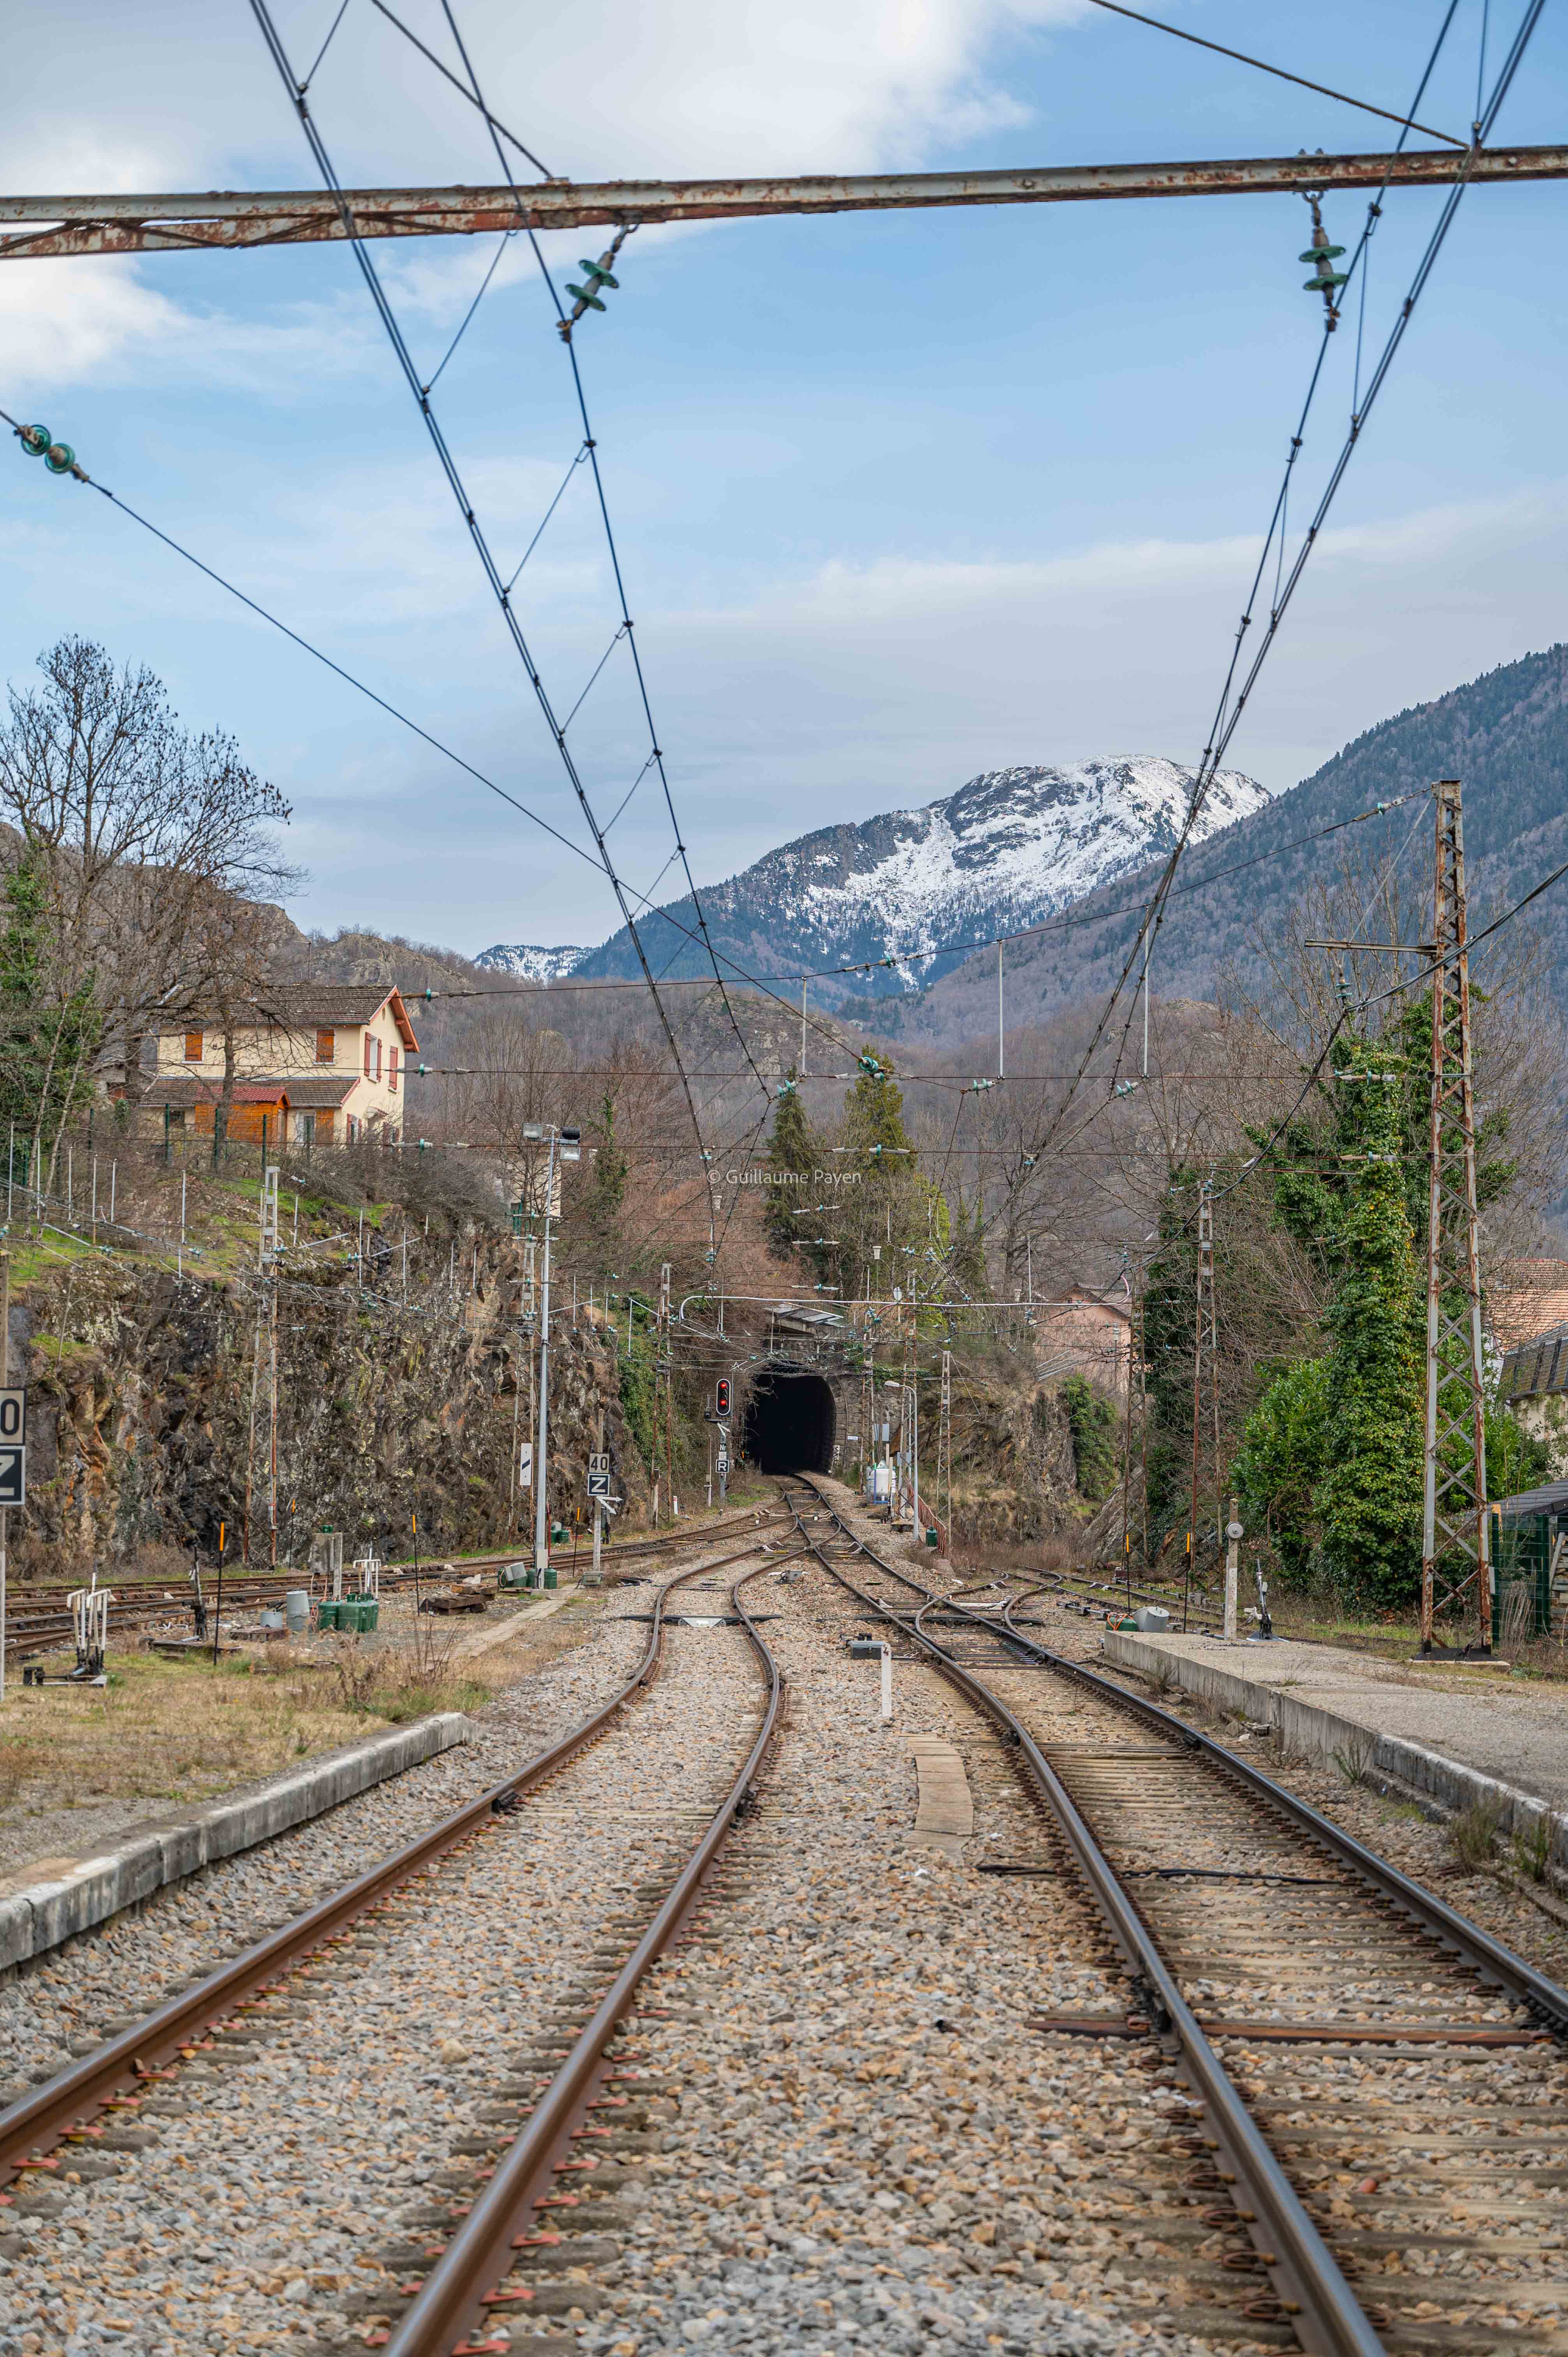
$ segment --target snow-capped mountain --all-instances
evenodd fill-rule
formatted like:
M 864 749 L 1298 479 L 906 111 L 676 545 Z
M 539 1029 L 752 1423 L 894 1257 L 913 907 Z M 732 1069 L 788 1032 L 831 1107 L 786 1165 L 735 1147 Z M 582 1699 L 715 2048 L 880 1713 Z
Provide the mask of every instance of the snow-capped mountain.
M 584 945 L 546 946 L 519 943 L 497 943 L 478 953 L 473 962 L 481 968 L 510 974 L 526 981 L 543 983 L 559 980 L 574 972 L 589 952 Z
M 1041 920 L 1174 845 L 1189 805 L 1194 770 L 1158 756 L 1023 766 L 982 774 L 938 802 L 815 832 L 778 848 L 730 881 L 702 890 L 703 908 L 716 947 L 740 966 L 760 975 L 898 959 L 847 985 L 858 994 L 917 989 L 931 974 L 933 952 Z M 682 975 L 707 972 L 705 958 L 672 929 L 694 927 L 689 899 L 639 922 L 650 963 Z M 1268 791 L 1239 771 L 1219 771 L 1213 781 L 1191 840 L 1199 843 L 1267 805 Z M 585 975 L 636 972 L 635 954 L 624 931 L 580 961 Z

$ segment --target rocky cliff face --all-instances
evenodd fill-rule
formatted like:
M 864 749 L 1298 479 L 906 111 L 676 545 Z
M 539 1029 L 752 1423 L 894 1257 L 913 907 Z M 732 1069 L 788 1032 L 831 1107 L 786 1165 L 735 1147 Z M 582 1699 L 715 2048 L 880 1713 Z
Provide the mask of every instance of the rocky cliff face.
M 106 1568 L 148 1544 L 198 1545 L 209 1560 L 224 1522 L 232 1552 L 244 1524 L 247 1459 L 252 1463 L 251 1562 L 267 1560 L 268 1433 L 265 1322 L 252 1444 L 252 1397 L 258 1305 L 256 1287 L 178 1280 L 167 1272 L 86 1260 L 27 1288 L 12 1317 L 12 1369 L 25 1368 L 29 1388 L 29 1503 L 19 1537 L 64 1569 Z M 478 1289 L 435 1310 L 401 1308 L 342 1282 L 285 1276 L 278 1302 L 279 1559 L 302 1560 L 311 1534 L 328 1524 L 344 1533 L 349 1553 L 371 1540 L 384 1555 L 406 1556 L 417 1510 L 422 1555 L 509 1544 L 531 1512 L 527 1494 L 512 1492 L 513 1442 L 530 1434 L 529 1371 L 504 1245 L 480 1246 Z M 586 1317 L 553 1323 L 550 1435 L 551 1506 L 564 1520 L 585 1501 L 586 1461 L 601 1413 L 618 1491 L 628 1499 L 617 1528 L 647 1520 L 647 1477 L 621 1413 L 614 1341 Z

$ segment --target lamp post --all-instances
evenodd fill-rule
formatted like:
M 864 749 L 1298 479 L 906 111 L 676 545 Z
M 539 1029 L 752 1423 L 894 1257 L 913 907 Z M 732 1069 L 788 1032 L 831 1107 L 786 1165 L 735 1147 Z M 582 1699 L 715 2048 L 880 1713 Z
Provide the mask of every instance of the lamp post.
M 534 1468 L 535 1497 L 534 1569 L 542 1576 L 549 1565 L 549 1512 L 547 1490 L 549 1379 L 549 1332 L 553 1221 L 554 1216 L 558 1163 L 581 1159 L 580 1130 L 530 1124 L 523 1130 L 525 1147 L 548 1143 L 543 1204 L 544 1236 L 540 1305 L 538 1444 Z

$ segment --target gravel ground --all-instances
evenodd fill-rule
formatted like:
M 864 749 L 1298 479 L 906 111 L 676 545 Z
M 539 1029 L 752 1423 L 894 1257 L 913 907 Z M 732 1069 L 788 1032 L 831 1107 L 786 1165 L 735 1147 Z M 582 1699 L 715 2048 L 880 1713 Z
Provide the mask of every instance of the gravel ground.
M 21 2235 L 8 2235 L 2 2353 L 121 2348 L 183 2357 L 186 2352 L 267 2348 L 346 2328 L 376 2295 L 364 2240 L 412 2199 L 468 2178 L 477 2163 L 459 2152 L 477 2100 L 495 2084 L 506 2046 L 529 2031 L 560 1987 L 594 1979 L 593 1953 L 633 1870 L 657 1868 L 683 1843 L 693 1806 L 717 1800 L 755 1721 L 758 1685 L 744 1638 L 725 1629 L 671 1634 L 664 1674 L 634 1712 L 514 1815 L 498 1819 L 431 1873 L 440 1893 L 410 1885 L 362 1922 L 356 1935 L 242 2017 L 233 2045 L 191 2065 L 86 2158 L 72 2147 L 49 2190 L 19 2196 Z M 533 1690 L 510 1695 L 514 1732 L 485 1738 L 515 1760 L 520 1722 L 528 1743 L 576 1721 L 621 1682 L 646 1640 L 646 1628 L 609 1617 L 603 1646 L 557 1665 L 548 1703 Z M 428 1783 L 422 1803 L 403 1795 L 402 1825 L 376 1810 L 353 1831 L 371 1856 L 433 1814 Z M 83 2001 L 78 1950 L 53 1967 L 60 2014 Z M 349 1867 L 342 1812 L 332 1822 L 331 1881 Z M 255 1913 L 259 1897 L 249 1880 L 232 1902 Z
M 1038 1603 L 1029 1608 L 1050 1621 L 1042 1638 L 1055 1651 L 1081 1661 L 1135 1695 L 1159 1700 L 1161 1706 L 1255 1762 L 1261 1770 L 1413 1878 L 1421 1882 L 1540 1970 L 1568 1986 L 1568 1903 L 1550 1890 L 1538 1894 L 1513 1864 L 1506 1843 L 1498 1843 L 1492 1866 L 1478 1871 L 1463 1864 L 1456 1854 L 1450 1820 L 1426 1814 L 1414 1803 L 1351 1783 L 1339 1770 L 1294 1758 L 1271 1739 L 1250 1734 L 1239 1721 L 1172 1689 L 1156 1696 L 1151 1684 L 1117 1670 L 1100 1656 L 1099 1625 Z
M 845 1656 L 857 1610 L 819 1571 L 796 1585 L 751 1591 L 781 1615 L 763 1631 L 792 1682 L 789 1727 L 757 1813 L 736 1830 L 693 1933 L 653 1976 L 637 2030 L 677 2116 L 658 2156 L 646 2158 L 603 2313 L 579 2326 L 584 2347 L 607 2357 L 693 2348 L 838 2357 L 858 2347 L 885 2352 L 1199 2352 L 1211 2344 L 1180 2328 L 1214 2284 L 1178 2187 L 1187 2158 L 1157 2154 L 1175 2090 L 1137 2048 L 1038 2036 L 1025 2026 L 1027 2008 L 1124 2011 L 1130 1996 L 1091 1910 L 987 1727 L 923 1664 L 897 1665 L 895 1724 L 879 1723 L 876 1665 Z M 908 1842 L 917 1800 L 910 1736 L 942 1735 L 964 1756 L 977 1811 L 968 1865 Z M 1040 1878 L 974 1872 L 1002 1859 L 1045 1868 Z
M 320 1819 L 158 1893 L 135 1915 L 123 1916 L 58 1951 L 49 1961 L 0 1983 L 0 2101 L 11 2100 L 27 2082 L 52 2075 L 74 2051 L 86 2051 L 120 2023 L 140 2017 L 157 2002 L 381 1858 L 579 1722 L 624 1684 L 646 1641 L 646 1630 L 615 1620 L 628 1606 L 612 1591 L 603 1604 L 609 1622 L 600 1641 L 569 1650 L 474 1715 L 472 1741 L 383 1783 Z

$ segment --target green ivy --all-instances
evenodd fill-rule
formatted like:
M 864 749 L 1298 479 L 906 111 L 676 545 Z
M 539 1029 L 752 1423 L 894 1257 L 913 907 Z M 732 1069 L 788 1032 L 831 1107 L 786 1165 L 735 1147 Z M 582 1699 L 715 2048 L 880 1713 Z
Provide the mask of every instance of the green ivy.
M 619 1394 L 623 1415 L 644 1462 L 651 1468 L 655 1443 L 656 1375 L 653 1343 L 645 1309 L 641 1311 L 640 1324 L 635 1308 L 628 1352 L 619 1362 Z
M 1116 1406 L 1098 1394 L 1084 1376 L 1076 1372 L 1067 1377 L 1061 1394 L 1073 1444 L 1079 1491 L 1090 1502 L 1102 1501 L 1114 1485 L 1118 1472 L 1114 1437 L 1117 1420 Z
M 1287 1585 L 1305 1581 L 1316 1537 L 1316 1493 L 1326 1470 L 1326 1447 L 1331 1388 L 1330 1363 L 1326 1358 L 1298 1360 L 1274 1378 L 1247 1420 L 1232 1471 L 1243 1521 L 1250 1530 L 1265 1533 L 1273 1544 Z
M 1346 1040 L 1335 1050 L 1338 1071 L 1359 1076 L 1344 1089 L 1344 1125 L 1356 1141 L 1348 1192 L 1339 1224 L 1337 1280 L 1323 1324 L 1334 1345 L 1324 1439 L 1325 1471 L 1315 1491 L 1326 1561 L 1342 1596 L 1370 1606 L 1400 1606 L 1413 1598 L 1419 1582 L 1423 1487 L 1424 1327 L 1403 1165 L 1405 1065 L 1391 1041 Z

